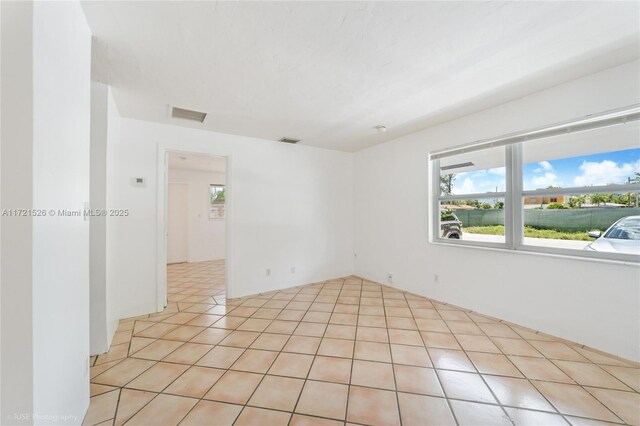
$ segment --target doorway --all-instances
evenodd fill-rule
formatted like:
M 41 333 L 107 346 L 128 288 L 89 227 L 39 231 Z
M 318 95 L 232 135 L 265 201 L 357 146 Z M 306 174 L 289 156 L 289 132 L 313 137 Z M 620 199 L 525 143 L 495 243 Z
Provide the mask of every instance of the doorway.
M 164 253 L 160 253 L 161 267 L 159 286 L 159 309 L 179 300 L 183 300 L 184 282 L 196 277 L 203 294 L 208 292 L 210 297 L 225 298 L 227 283 L 226 269 L 227 255 L 227 184 L 227 157 L 209 155 L 197 153 L 167 150 L 164 154 L 163 174 L 165 182 L 163 194 L 164 240 L 162 246 Z M 207 303 L 204 296 L 200 302 L 198 294 L 189 295 L 188 302 Z M 195 292 L 195 288 L 187 291 Z

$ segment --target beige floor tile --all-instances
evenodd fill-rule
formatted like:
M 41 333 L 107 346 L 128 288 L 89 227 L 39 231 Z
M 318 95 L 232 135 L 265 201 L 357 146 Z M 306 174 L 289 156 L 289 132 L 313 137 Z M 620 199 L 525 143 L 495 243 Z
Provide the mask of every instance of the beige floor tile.
M 632 368 L 617 366 L 602 365 L 601 367 L 605 370 L 621 381 L 635 390 L 635 391 L 640 392 L 640 368 Z
M 588 362 L 588 359 L 584 357 L 564 343 L 539 341 L 532 340 L 529 343 L 533 346 L 546 357 L 550 359 L 560 360 Z
M 247 349 L 229 369 L 257 373 L 266 373 L 272 365 L 278 354 L 277 352 L 252 349 Z
M 594 396 L 621 419 L 628 424 L 633 425 L 640 425 L 640 394 L 633 392 L 626 392 L 617 390 L 593 388 L 589 387 L 585 389 Z
M 244 331 L 240 331 L 236 330 L 223 339 L 219 344 L 222 346 L 226 346 L 243 348 L 247 348 L 259 337 L 260 333 L 256 332 Z
M 500 424 L 543 425 L 603 426 L 623 423 L 638 424 L 640 369 L 636 364 L 574 345 L 542 333 L 365 280 L 353 276 L 236 299 L 225 299 L 224 261 L 213 261 L 168 266 L 168 307 L 162 312 L 121 321 L 109 353 L 91 358 L 91 383 L 92 407 L 86 421 L 100 426 L 130 424 L 175 424 L 186 416 L 181 424 L 327 426 L 369 424 L 417 426 L 438 424 L 482 425 Z M 112 412 L 106 396 L 119 392 L 118 408 Z M 134 390 L 133 385 L 154 391 Z
M 350 382 L 351 374 L 352 360 L 350 359 L 318 356 L 315 358 L 309 374 L 309 379 L 321 380 L 331 382 L 347 384 Z
M 331 316 L 331 312 L 324 312 L 310 311 L 305 314 L 305 315 L 302 320 L 302 321 L 307 322 L 317 323 L 321 323 L 325 324 L 328 323 Z
M 461 348 L 453 334 L 448 333 L 426 332 L 421 332 L 424 342 L 425 346 L 429 348 L 452 349 L 461 349 Z
M 269 333 L 282 334 L 292 334 L 295 330 L 299 323 L 296 321 L 289 321 L 275 320 L 264 330 Z
M 491 337 L 514 338 L 519 338 L 520 336 L 516 333 L 507 325 L 503 324 L 498 324 L 487 323 L 483 324 L 479 324 L 479 326 L 486 335 Z
M 372 342 L 356 341 L 355 345 L 354 358 L 362 360 L 385 362 L 390 363 L 391 359 L 390 347 L 389 344 Z
M 200 426 L 215 423 L 216 426 L 231 426 L 239 414 L 242 409 L 242 406 L 230 404 L 211 401 L 201 400 L 196 405 L 189 413 L 180 424 L 182 426 Z
M 117 360 L 121 360 L 127 357 L 129 347 L 128 343 L 117 345 L 112 345 L 107 353 L 98 356 L 94 365 L 97 366 L 111 362 Z
M 397 391 L 444 397 L 443 392 L 436 374 L 434 370 L 430 368 L 426 368 L 401 365 L 394 365 L 394 369 Z
M 326 329 L 324 337 L 331 338 L 346 339 L 351 340 L 355 340 L 357 328 L 355 326 L 337 325 L 333 324 L 329 324 Z
M 261 349 L 265 350 L 278 351 L 282 350 L 284 346 L 287 342 L 290 336 L 279 334 L 263 333 L 253 342 L 250 348 L 255 349 Z
M 427 351 L 424 347 L 401 345 L 392 344 L 390 345 L 393 363 L 410 365 L 424 367 L 432 367 Z
M 560 383 L 533 381 L 533 385 L 551 402 L 560 413 L 606 421 L 619 422 L 620 420 L 614 415 L 603 405 L 580 386 Z
M 395 344 L 408 345 L 424 347 L 423 341 L 419 332 L 414 330 L 388 329 L 390 343 Z
M 351 384 L 356 385 L 384 389 L 395 390 L 394 374 L 393 369 L 391 364 L 358 360 L 354 360 L 352 368 Z
M 162 361 L 192 365 L 194 364 L 214 347 L 210 345 L 190 343 L 186 343 L 165 357 Z
M 438 319 L 430 319 L 416 318 L 416 325 L 420 331 L 429 331 L 439 333 L 449 333 L 449 328 L 446 323 L 442 320 Z
M 171 331 L 177 328 L 179 325 L 175 324 L 163 323 L 157 323 L 146 329 L 134 335 L 139 337 L 160 338 Z
M 474 322 L 470 321 L 458 321 L 450 320 L 445 322 L 451 333 L 458 334 L 477 335 L 484 336 L 485 334 Z
M 308 380 L 305 384 L 295 411 L 299 413 L 334 419 L 344 420 L 346 415 L 346 410 L 348 395 L 348 386 L 334 383 L 327 383 Z
M 183 325 L 166 334 L 161 338 L 168 340 L 174 340 L 186 342 L 190 340 L 207 328 L 203 327 L 188 325 Z
M 244 349 L 240 348 L 216 346 L 198 361 L 196 365 L 216 368 L 227 369 L 233 365 L 238 358 L 244 353 Z
M 115 390 L 119 389 L 118 388 L 113 386 L 102 385 L 93 383 L 90 383 L 90 397 L 92 397 L 106 393 Z
M 528 380 L 509 377 L 483 376 L 486 382 L 498 400 L 501 404 L 521 408 L 554 412 L 555 410 Z
M 159 362 L 126 385 L 129 388 L 154 392 L 160 392 L 164 389 L 189 368 L 187 365 Z
M 467 352 L 467 354 L 479 372 L 483 374 L 499 375 L 503 376 L 520 377 L 518 378 L 524 377 L 520 372 L 509 360 L 506 356 L 499 354 L 479 352 Z
M 165 389 L 164 393 L 172 394 L 196 398 L 202 398 L 209 390 L 222 376 L 226 370 L 210 368 L 193 366 L 185 372 Z
M 404 425 L 422 425 L 453 426 L 457 424 L 445 399 L 421 395 L 416 395 L 403 393 L 399 393 L 398 395 L 401 418 Z
M 236 329 L 238 330 L 245 331 L 260 332 L 264 331 L 271 323 L 272 321 L 268 319 L 249 318 Z
M 537 357 L 542 358 L 543 356 L 532 346 L 528 342 L 523 339 L 516 338 L 491 337 L 492 340 L 496 346 L 500 349 L 503 354 L 507 355 L 511 355 L 533 357 Z
M 184 344 L 183 342 L 168 340 L 157 340 L 130 356 L 137 358 L 159 361 L 177 349 Z
M 518 426 L 569 426 L 569 424 L 561 415 L 536 411 L 514 408 L 506 407 L 505 410 L 507 414 L 514 422 Z
M 464 351 L 443 349 L 435 349 L 431 348 L 428 350 L 435 368 L 471 372 L 476 372 L 476 369 Z
M 299 378 L 306 378 L 313 362 L 314 356 L 305 354 L 285 353 L 280 353 L 267 373 L 271 375 L 285 376 Z
M 223 341 L 226 337 L 232 333 L 232 331 L 224 329 L 214 328 L 207 328 L 197 335 L 193 337 L 190 341 L 192 343 L 215 345 Z
M 316 337 L 321 337 L 324 335 L 327 324 L 321 323 L 301 322 L 298 326 L 294 331 L 293 335 Z
M 85 425 L 91 426 L 114 418 L 120 392 L 119 388 L 114 389 L 109 392 L 100 394 L 91 398 L 89 408 L 82 424 Z
M 161 425 L 166 426 L 178 424 L 196 404 L 199 400 L 195 399 L 161 394 L 155 398 L 141 410 L 130 419 L 126 424 L 129 426 L 140 426 Z
M 577 383 L 584 386 L 590 386 L 621 390 L 630 391 L 633 390 L 624 384 L 607 372 L 595 364 L 589 363 L 570 361 L 563 361 L 557 360 L 553 362 L 557 366 Z
M 367 327 L 363 327 L 357 326 L 356 340 L 365 341 L 377 342 L 382 343 L 389 343 L 389 339 L 387 330 L 382 328 Z
M 307 416 L 298 414 L 294 414 L 291 419 L 289 426 L 343 426 L 344 422 L 322 418 Z
M 500 354 L 501 352 L 489 338 L 485 336 L 465 335 L 456 335 L 457 340 L 464 350 L 468 352 L 471 351 L 482 352 L 495 353 Z
M 510 426 L 512 424 L 508 417 L 504 412 L 501 407 L 497 406 L 461 401 L 456 401 L 452 400 L 450 403 L 459 425 L 462 426 L 503 426 Z
M 260 374 L 231 371 L 227 371 L 216 383 L 204 397 L 204 399 L 213 400 L 238 404 L 245 404 L 253 393 L 264 376 Z
M 223 316 L 223 317 L 210 326 L 213 328 L 230 330 L 234 330 L 246 321 L 247 318 L 243 317 L 237 317 Z
M 287 413 L 259 408 L 249 407 L 245 407 L 234 424 L 234 426 L 256 426 L 260 425 L 279 426 L 287 426 L 291 417 L 291 413 Z
M 316 337 L 296 336 L 291 336 L 287 343 L 282 350 L 285 352 L 299 353 L 306 354 L 314 354 L 316 353 L 321 342 L 321 338 Z
M 122 389 L 120 395 L 117 413 L 114 424 L 116 426 L 120 426 L 130 419 L 135 414 L 157 395 L 156 393 L 127 389 Z
M 508 356 L 510 360 L 527 378 L 531 379 L 557 382 L 564 383 L 574 383 L 572 379 L 554 365 L 551 361 L 544 359 L 526 357 Z
M 383 425 L 387 426 L 400 425 L 398 406 L 396 393 L 391 391 L 366 388 L 355 386 L 351 386 L 349 392 L 349 399 L 347 415 L 347 422 L 371 425 Z
M 496 403 L 495 399 L 479 374 L 455 371 L 439 370 L 437 374 L 446 396 L 449 398 L 461 399 L 475 402 L 492 403 Z
M 248 405 L 264 408 L 288 411 L 293 411 L 301 391 L 305 380 L 286 377 L 266 376 L 256 390 L 249 401 Z
M 349 358 L 353 358 L 354 346 L 354 341 L 345 340 L 339 339 L 334 339 L 324 338 L 321 342 L 317 353 L 318 355 L 338 357 Z
M 100 384 L 122 387 L 156 363 L 153 361 L 127 358 L 108 370 L 92 379 L 92 382 Z

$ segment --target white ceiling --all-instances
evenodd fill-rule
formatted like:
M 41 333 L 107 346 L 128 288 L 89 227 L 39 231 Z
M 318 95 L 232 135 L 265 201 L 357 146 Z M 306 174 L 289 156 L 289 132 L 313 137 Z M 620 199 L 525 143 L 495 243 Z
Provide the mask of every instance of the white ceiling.
M 199 155 L 183 153 L 171 152 L 169 155 L 168 168 L 174 170 L 188 170 L 215 173 L 226 173 L 226 158 L 213 156 Z
M 637 58 L 640 50 L 640 2 L 221 2 L 86 2 L 82 4 L 97 45 L 94 54 L 94 79 L 111 84 L 120 113 L 127 117 L 275 140 L 284 136 L 301 139 L 301 144 L 353 151 L 411 133 L 432 125 Z M 169 118 L 169 104 L 209 113 L 203 124 Z M 385 124 L 389 131 L 378 134 L 372 127 Z

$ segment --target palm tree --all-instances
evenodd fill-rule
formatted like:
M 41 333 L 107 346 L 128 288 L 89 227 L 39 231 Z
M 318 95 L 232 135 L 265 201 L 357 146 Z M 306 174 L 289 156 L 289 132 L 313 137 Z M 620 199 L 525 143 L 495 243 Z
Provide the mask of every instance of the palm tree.
M 589 196 L 591 204 L 595 204 L 598 206 L 603 203 L 606 203 L 608 197 L 607 194 L 593 194 Z

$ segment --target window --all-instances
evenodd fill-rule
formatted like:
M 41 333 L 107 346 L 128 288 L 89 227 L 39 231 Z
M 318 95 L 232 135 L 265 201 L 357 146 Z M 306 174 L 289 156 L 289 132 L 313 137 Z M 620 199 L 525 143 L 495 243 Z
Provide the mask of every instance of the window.
M 216 184 L 210 184 L 209 191 L 209 219 L 225 219 L 225 213 L 226 189 L 224 185 Z
M 638 261 L 640 257 L 640 212 L 638 196 L 640 188 L 640 107 L 634 106 L 536 130 L 480 142 L 468 146 L 431 154 L 433 177 L 432 240 L 454 244 L 489 246 L 500 248 Z

